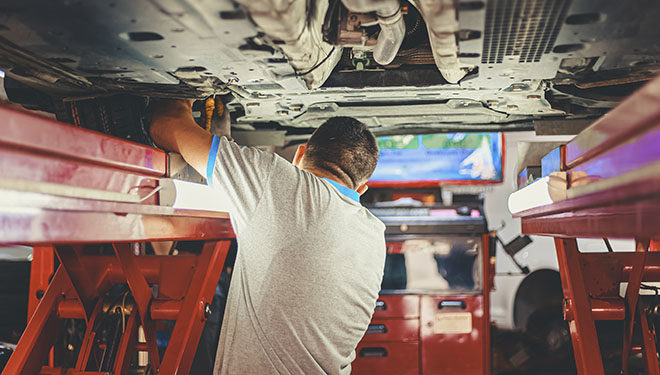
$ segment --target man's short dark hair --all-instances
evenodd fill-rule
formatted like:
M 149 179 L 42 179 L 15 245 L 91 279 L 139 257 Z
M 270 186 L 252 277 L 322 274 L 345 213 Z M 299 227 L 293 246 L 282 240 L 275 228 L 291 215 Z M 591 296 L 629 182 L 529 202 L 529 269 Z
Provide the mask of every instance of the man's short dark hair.
M 325 170 L 341 177 L 347 176 L 352 184 L 354 189 L 367 181 L 375 169 L 378 160 L 379 150 L 376 139 L 366 125 L 352 117 L 333 117 L 326 121 L 313 133 L 308 142 L 305 154 L 306 162 L 317 168 Z

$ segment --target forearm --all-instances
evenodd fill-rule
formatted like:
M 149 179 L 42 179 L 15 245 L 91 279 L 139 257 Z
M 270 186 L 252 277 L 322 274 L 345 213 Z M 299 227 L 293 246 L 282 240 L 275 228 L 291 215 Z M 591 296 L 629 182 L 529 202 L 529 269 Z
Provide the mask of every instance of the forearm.
M 181 154 L 183 158 L 201 174 L 206 177 L 206 165 L 212 140 L 212 135 L 197 125 L 192 116 L 191 102 L 180 100 L 163 100 L 155 103 L 152 114 L 152 122 L 150 128 L 150 134 L 155 143 L 166 150 L 173 151 Z

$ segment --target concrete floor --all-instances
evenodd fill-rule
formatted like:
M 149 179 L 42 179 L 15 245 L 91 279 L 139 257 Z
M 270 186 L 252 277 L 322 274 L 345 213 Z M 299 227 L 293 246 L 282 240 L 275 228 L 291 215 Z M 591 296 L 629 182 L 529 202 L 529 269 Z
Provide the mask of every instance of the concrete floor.
M 492 333 L 492 352 L 493 374 L 499 375 L 540 374 L 576 374 L 573 356 L 570 344 L 563 347 L 559 350 L 550 353 L 543 345 L 524 333 L 515 331 L 500 330 L 494 327 Z
M 492 343 L 493 375 L 566 375 L 577 374 L 571 344 L 555 352 L 549 352 L 540 347 L 533 339 L 520 332 L 499 330 L 495 328 L 492 333 Z M 606 375 L 620 375 L 622 334 L 623 330 L 622 321 L 602 321 L 596 323 Z M 643 360 L 641 354 L 630 359 L 629 375 L 641 375 L 645 373 Z

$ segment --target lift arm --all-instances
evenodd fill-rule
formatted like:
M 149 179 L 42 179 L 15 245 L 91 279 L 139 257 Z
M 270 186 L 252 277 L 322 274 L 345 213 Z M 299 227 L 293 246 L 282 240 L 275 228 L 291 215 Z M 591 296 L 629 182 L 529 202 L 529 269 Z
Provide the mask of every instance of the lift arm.
M 639 292 L 643 281 L 660 281 L 660 253 L 648 252 L 658 247 L 653 240 L 660 238 L 660 133 L 660 77 L 649 83 L 559 149 L 560 160 L 558 174 L 565 177 L 565 198 L 525 210 L 514 215 L 522 219 L 522 232 L 526 234 L 553 236 L 555 240 L 565 300 L 565 317 L 569 322 L 579 374 L 603 374 L 603 367 L 594 320 L 623 320 L 622 369 L 624 374 L 628 373 L 628 362 L 632 352 L 643 352 L 649 374 L 659 374 L 654 332 L 649 329 L 646 313 L 640 311 Z M 635 253 L 579 253 L 576 237 L 611 238 L 634 238 L 636 242 Z M 633 335 L 633 329 L 638 325 L 642 340 L 636 345 Z M 625 297 L 618 296 L 620 282 L 627 282 Z
M 55 253 L 60 264 L 45 291 L 34 296 L 29 323 L 2 374 L 126 374 L 136 352 L 148 352 L 152 374 L 188 374 L 231 239 L 234 235 L 226 212 L 179 210 L 159 205 L 160 178 L 167 177 L 167 155 L 160 150 L 38 117 L 0 107 L 0 126 L 3 135 L 0 139 L 0 243 L 32 245 L 40 259 L 37 269 L 46 274 L 32 276 L 41 290 L 52 271 L 52 262 L 42 261 L 45 255 Z M 62 327 L 63 319 L 84 319 L 87 327 L 75 368 L 63 368 L 54 364 L 44 365 Z M 141 250 L 144 242 L 160 240 L 200 240 L 205 242 L 200 255 L 144 256 Z M 161 360 L 157 347 L 156 332 L 165 320 L 174 321 L 168 346 Z M 113 342 L 98 341 L 103 320 L 113 314 L 118 319 Z M 109 290 L 119 284 L 125 284 L 126 291 L 117 303 L 109 298 Z M 138 326 L 143 328 L 147 342 L 139 342 Z

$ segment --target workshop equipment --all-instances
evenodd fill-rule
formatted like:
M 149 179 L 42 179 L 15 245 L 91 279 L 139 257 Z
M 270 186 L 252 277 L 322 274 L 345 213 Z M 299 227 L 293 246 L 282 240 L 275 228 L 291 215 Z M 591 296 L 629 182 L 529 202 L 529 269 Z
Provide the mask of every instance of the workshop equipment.
M 604 374 L 604 368 L 595 324 L 596 320 L 617 320 L 623 322 L 623 341 L 621 347 L 621 365 L 623 374 L 628 374 L 631 355 L 641 353 L 647 374 L 659 374 L 655 329 L 658 307 L 657 298 L 640 296 L 640 289 L 651 289 L 650 294 L 658 294 L 657 288 L 646 283 L 660 281 L 660 253 L 656 253 L 660 230 L 660 77 L 640 89 L 614 109 L 543 160 L 542 170 L 545 176 L 563 181 L 563 197 L 538 201 L 513 216 L 522 218 L 522 233 L 555 237 L 555 241 L 564 295 L 564 316 L 569 323 L 578 374 Z M 634 238 L 637 246 L 632 252 L 580 253 L 576 240 L 577 237 L 612 238 Z M 556 190 L 559 184 L 545 185 L 547 190 Z M 534 195 L 527 195 L 530 201 Z
M 2 136 L 0 142 L 0 243 L 34 245 L 29 305 L 30 321 L 2 374 L 124 374 L 140 365 L 146 374 L 188 374 L 230 242 L 234 236 L 227 213 L 178 209 L 159 205 L 160 179 L 168 176 L 168 156 L 160 150 L 24 113 L 0 108 Z M 82 319 L 87 323 L 83 341 L 73 368 L 61 368 L 57 350 L 49 356 L 62 327 L 63 319 Z M 204 244 L 199 255 L 143 256 L 146 241 L 202 240 Z M 163 321 L 173 321 L 168 345 L 161 358 L 157 344 L 156 331 L 170 332 Z M 55 253 L 59 266 L 51 277 Z M 145 361 L 143 352 L 148 352 L 148 365 Z
M 445 206 L 441 205 L 369 207 L 386 225 L 387 258 L 381 292 L 370 325 L 357 348 L 356 359 L 352 365 L 354 374 L 390 374 L 394 375 L 443 374 L 490 374 L 490 292 L 493 286 L 495 237 L 489 235 L 480 202 L 471 206 Z

